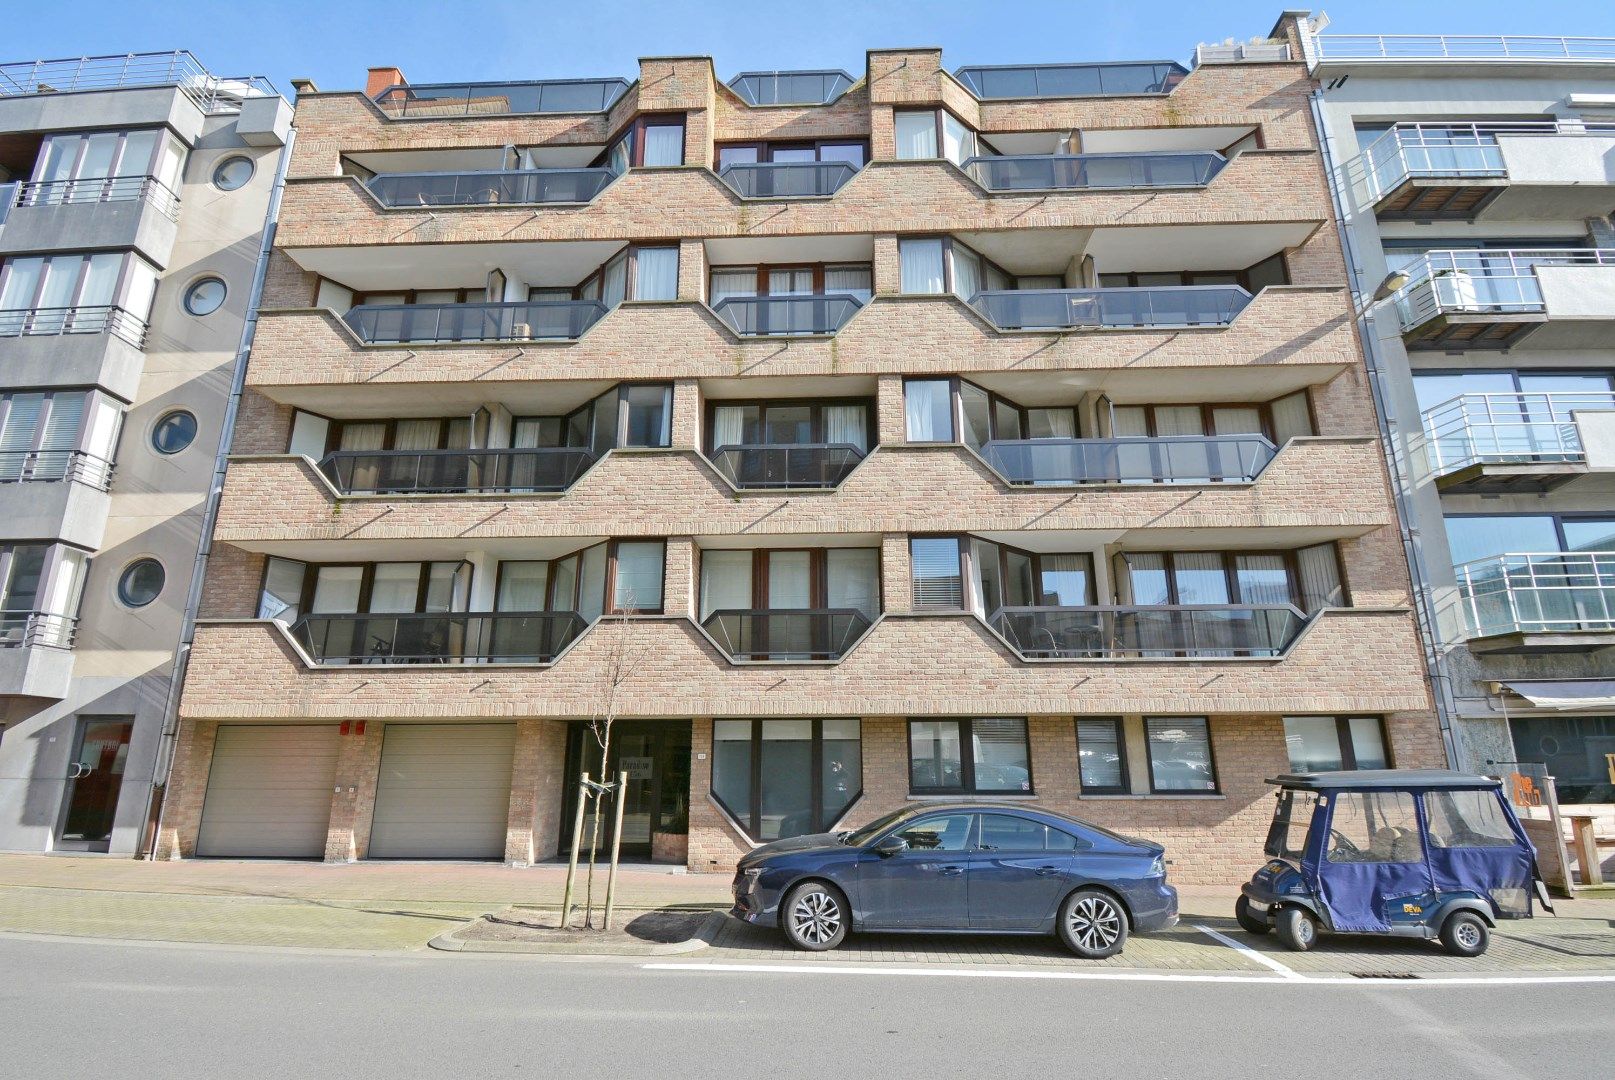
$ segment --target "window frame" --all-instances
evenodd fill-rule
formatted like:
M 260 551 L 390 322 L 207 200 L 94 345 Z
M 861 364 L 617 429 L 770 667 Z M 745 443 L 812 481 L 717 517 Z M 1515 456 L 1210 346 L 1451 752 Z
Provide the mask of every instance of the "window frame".
M 969 613 L 971 609 L 971 590 L 968 577 L 969 565 L 966 560 L 966 554 L 968 534 L 954 533 L 911 533 L 908 538 L 910 601 L 911 610 L 956 613 Z M 960 606 L 956 608 L 930 605 L 920 606 L 915 595 L 915 585 L 913 545 L 916 540 L 949 540 L 954 541 L 960 568 Z
M 356 602 L 356 615 L 423 614 L 429 593 L 432 565 L 451 564 L 456 568 L 450 575 L 458 574 L 461 567 L 471 565 L 467 559 L 452 559 L 349 561 L 318 562 L 277 557 L 287 562 L 301 562 L 304 568 L 304 578 L 298 601 L 299 619 L 312 614 L 330 614 L 311 611 L 319 571 L 323 568 L 359 568 L 361 572 L 360 587 Z M 381 564 L 404 564 L 418 563 L 420 567 L 413 612 L 395 613 L 379 613 L 370 611 L 376 567 Z M 259 575 L 258 602 L 260 606 L 268 587 L 268 577 L 271 558 L 266 558 Z M 469 609 L 452 608 L 442 614 L 468 614 Z M 468 604 L 470 592 L 468 587 L 465 598 Z
M 908 797 L 945 796 L 962 796 L 976 798 L 1036 797 L 1037 792 L 1030 743 L 1030 718 L 1023 716 L 962 717 L 922 717 L 911 716 L 905 719 L 907 753 Z M 1026 752 L 1027 788 L 1023 791 L 1013 792 L 1000 789 L 978 790 L 976 783 L 976 766 L 972 725 L 978 720 L 1018 720 L 1022 726 L 1023 746 Z M 960 771 L 962 787 L 916 787 L 914 781 L 914 737 L 913 726 L 917 723 L 957 723 L 961 752 Z
M 665 613 L 666 601 L 666 538 L 630 537 L 626 538 L 613 538 L 608 542 L 604 598 L 604 615 L 660 615 Z M 661 552 L 661 600 L 655 607 L 643 606 L 624 608 L 617 606 L 616 588 L 619 548 L 622 543 L 657 545 Z
M 1210 716 L 1145 714 L 1143 718 L 1143 745 L 1149 790 L 1149 794 L 1188 798 L 1199 797 L 1219 797 L 1225 794 L 1221 787 L 1220 774 Z M 1211 773 L 1212 787 L 1207 789 L 1161 788 L 1156 784 L 1155 761 L 1151 746 L 1149 726 L 1152 720 L 1172 722 L 1199 721 L 1204 727 L 1208 763 Z
M 1379 735 L 1386 762 L 1385 768 L 1396 768 L 1392 745 L 1387 732 L 1384 715 L 1368 713 L 1335 714 L 1284 713 L 1281 717 L 1281 724 L 1290 719 L 1332 719 L 1335 724 L 1337 740 L 1340 749 L 1341 771 L 1356 771 L 1360 769 L 1351 739 L 1350 721 L 1354 719 L 1369 719 L 1375 722 Z M 1292 761 L 1291 768 L 1295 769 Z
M 871 283 L 871 296 L 873 296 L 874 262 L 856 262 L 839 260 L 823 262 L 801 262 L 709 265 L 706 277 L 706 303 L 710 306 L 712 302 L 714 275 L 724 272 L 748 271 L 755 274 L 757 291 L 750 294 L 733 294 L 739 296 L 765 297 L 773 295 L 769 290 L 769 277 L 775 271 L 810 271 L 813 276 L 812 292 L 806 294 L 796 293 L 776 294 L 783 296 L 818 296 L 833 295 L 826 292 L 826 274 L 832 270 L 868 270 Z
M 1161 557 L 1169 599 L 1163 606 L 1182 606 L 1177 579 L 1176 557 L 1191 555 L 1214 555 L 1219 558 L 1220 566 L 1227 588 L 1229 606 L 1254 606 L 1244 598 L 1239 582 L 1237 559 L 1242 556 L 1282 556 L 1290 605 L 1305 613 L 1296 549 L 1263 550 L 1247 549 L 1223 549 L 1219 550 L 1130 550 L 1118 552 L 1116 557 L 1126 569 L 1132 606 L 1157 606 L 1139 604 L 1132 592 L 1130 558 L 1141 556 Z M 1351 606 L 1338 543 L 1324 541 L 1333 544 L 1339 578 L 1345 602 L 1340 606 Z M 1115 581 L 1119 584 L 1124 575 L 1116 575 Z
M 863 136 L 840 137 L 823 137 L 811 139 L 766 139 L 723 141 L 715 142 L 712 169 L 719 172 L 723 167 L 722 155 L 725 150 L 744 149 L 754 149 L 757 153 L 757 164 L 773 163 L 773 153 L 779 150 L 792 150 L 813 149 L 815 153 L 815 163 L 826 163 L 822 156 L 823 149 L 827 146 L 843 146 L 856 145 L 861 147 L 864 155 L 862 164 L 852 167 L 859 169 L 868 164 L 870 157 L 870 139 Z M 832 163 L 852 164 L 843 159 L 832 159 Z
M 828 610 L 828 552 L 839 550 L 871 551 L 876 553 L 876 601 L 878 605 L 877 615 L 885 613 L 884 582 L 881 567 L 883 553 L 879 547 L 861 546 L 847 546 L 819 547 L 717 548 L 701 550 L 724 551 L 744 550 L 751 553 L 749 611 L 775 611 Z M 775 554 L 807 554 L 809 558 L 809 583 L 810 603 L 807 608 L 773 608 L 769 606 L 769 557 Z M 703 556 L 697 569 L 697 610 L 703 623 L 713 613 L 705 611 L 701 599 L 701 586 L 705 580 L 705 560 Z
M 864 795 L 864 730 L 862 717 L 737 717 L 716 717 L 712 721 L 737 720 L 751 723 L 750 748 L 749 804 L 745 817 L 731 808 L 718 793 L 716 774 L 718 760 L 716 731 L 712 738 L 711 766 L 708 771 L 708 791 L 726 815 L 739 825 L 750 839 L 761 840 L 763 724 L 772 721 L 796 722 L 806 720 L 811 723 L 810 812 L 816 831 L 829 831 L 846 816 Z M 826 721 L 852 720 L 858 724 L 859 764 L 856 789 L 834 820 L 826 819 L 823 796 L 823 727 Z
M 1205 437 L 1215 437 L 1215 412 L 1219 409 L 1242 408 L 1258 410 L 1260 417 L 1261 435 L 1278 446 L 1272 408 L 1275 402 L 1285 400 L 1297 393 L 1304 395 L 1310 428 L 1316 434 L 1319 430 L 1315 401 L 1310 387 L 1303 388 L 1267 401 L 1167 402 L 1117 402 L 1107 396 L 1103 399 L 1105 408 L 1096 414 L 1108 420 L 1112 438 L 1131 437 L 1114 435 L 1114 409 L 1143 409 L 1148 438 L 1159 438 L 1156 410 L 1191 407 L 1200 409 L 1202 430 L 1208 433 Z
M 970 298 L 962 296 L 957 290 L 954 262 L 954 246 L 962 248 L 979 260 L 982 268 L 981 277 L 985 285 L 989 268 L 1012 282 L 1017 282 L 1020 276 L 1007 271 L 998 263 L 970 245 L 959 240 L 950 233 L 923 232 L 899 236 L 899 270 L 898 295 L 917 296 L 953 296 L 968 304 Z M 940 240 L 942 247 L 943 286 L 941 293 L 909 292 L 902 290 L 901 276 L 901 245 L 906 242 Z M 938 160 L 934 159 L 915 159 L 920 160 Z
M 1077 782 L 1079 795 L 1132 795 L 1133 791 L 1125 718 L 1120 716 L 1075 716 L 1072 721 L 1078 756 Z M 1113 725 L 1119 756 L 1119 785 L 1103 785 L 1089 786 L 1083 781 L 1081 760 L 1082 746 L 1081 728 L 1084 723 L 1107 723 Z
M 933 105 L 928 107 L 899 107 L 893 109 L 893 128 L 895 141 L 896 119 L 897 114 L 916 114 L 931 113 L 937 154 L 931 157 L 919 158 L 905 158 L 896 156 L 894 146 L 894 160 L 933 161 L 948 161 L 962 169 L 962 164 L 951 160 L 945 153 L 946 141 L 942 114 L 946 113 L 976 138 L 978 152 L 975 157 L 990 156 L 1002 156 L 1002 152 L 990 143 L 978 129 L 945 105 Z M 982 148 L 990 149 L 990 154 L 979 153 Z
M 1036 602 L 1024 606 L 1041 607 L 1057 607 L 1058 605 L 1044 603 L 1043 574 L 1042 560 L 1046 556 L 1066 557 L 1077 556 L 1086 560 L 1087 590 L 1085 604 L 1075 606 L 1097 606 L 1097 578 L 1093 551 L 1038 552 L 993 540 L 977 534 L 960 534 L 962 552 L 969 571 L 966 580 L 973 583 L 979 580 L 979 569 L 976 565 L 974 545 L 978 540 L 997 549 L 997 568 L 1001 585 L 1009 580 L 1009 557 L 1012 553 L 1029 559 L 1033 588 L 1036 593 Z M 983 596 L 981 615 L 985 619 L 990 619 L 995 612 L 987 611 Z M 974 597 L 966 597 L 967 608 L 974 609 Z M 1022 606 L 1000 604 L 999 609 L 1008 606 Z
M 1133 288 L 1162 286 L 1139 286 L 1138 279 L 1140 273 L 1150 276 L 1174 273 L 1178 275 L 1180 287 L 1200 284 L 1190 279 L 1197 276 L 1214 274 L 1235 275 L 1237 285 L 1254 295 L 1251 285 L 1251 273 L 1264 264 L 1276 260 L 1286 285 L 1293 284 L 1289 262 L 1283 250 L 1245 267 L 1231 270 L 1173 271 L 1127 271 L 1096 274 L 1096 281 L 1106 278 L 1127 277 L 1127 285 L 1099 284 L 1099 288 Z
M 640 114 L 634 117 L 617 130 L 607 139 L 603 150 L 590 163 L 591 168 L 608 167 L 614 149 L 624 138 L 631 138 L 627 168 L 644 167 L 645 128 L 652 126 L 672 126 L 675 121 L 684 133 L 679 166 L 650 166 L 655 167 L 680 167 L 687 163 L 688 137 L 688 112 L 661 112 Z
M 831 407 L 861 406 L 865 411 L 865 425 L 870 453 L 877 444 L 878 433 L 875 429 L 876 399 L 867 395 L 841 398 L 720 399 L 707 398 L 703 403 L 703 445 L 708 456 L 720 449 L 715 443 L 715 415 L 718 408 L 744 408 L 753 407 L 759 409 L 759 423 L 766 426 L 766 411 L 770 408 L 808 407 L 812 410 L 810 443 L 825 443 L 824 410 Z M 763 445 L 802 445 L 798 444 L 768 444 Z

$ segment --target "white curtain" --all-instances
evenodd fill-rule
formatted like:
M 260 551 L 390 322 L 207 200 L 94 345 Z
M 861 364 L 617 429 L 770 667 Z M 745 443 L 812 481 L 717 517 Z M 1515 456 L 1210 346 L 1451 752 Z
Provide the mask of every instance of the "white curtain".
M 962 165 L 970 158 L 977 155 L 978 145 L 975 133 L 947 112 L 942 112 L 942 119 L 944 148 L 944 156 L 956 164 Z
M 401 450 L 418 451 L 436 449 L 439 442 L 441 422 L 436 419 L 397 420 L 394 439 L 394 449 Z
M 919 111 L 899 111 L 894 113 L 896 155 L 898 159 L 929 159 L 937 157 L 936 113 L 931 110 Z
M 379 451 L 384 444 L 386 432 L 385 423 L 359 423 L 343 425 L 338 448 L 345 451 Z
M 905 408 L 907 441 L 912 442 L 951 441 L 953 436 L 950 414 L 950 386 L 946 380 L 911 380 L 905 384 Z
M 758 289 L 757 274 L 755 270 L 744 269 L 714 271 L 711 276 L 709 303 L 715 305 L 725 298 L 733 296 L 756 296 Z
M 1302 594 L 1302 608 L 1310 615 L 1323 607 L 1342 606 L 1345 600 L 1344 591 L 1339 574 L 1339 566 L 1335 546 L 1332 542 L 1301 549 L 1296 553 Z
M 860 405 L 824 406 L 823 412 L 826 442 L 834 444 L 849 444 L 855 446 L 861 451 L 867 451 L 867 420 L 866 409 Z
M 310 609 L 314 613 L 357 613 L 363 573 L 362 566 L 325 566 L 318 569 Z
M 860 266 L 827 268 L 825 272 L 825 291 L 832 294 L 839 293 L 855 295 L 861 303 L 866 303 L 872 297 L 872 273 L 870 267 Z
M 635 292 L 637 300 L 672 300 L 677 298 L 678 272 L 678 249 L 673 247 L 638 248 L 636 259 L 636 279 Z
M 899 241 L 900 265 L 900 292 L 907 294 L 941 294 L 944 290 L 943 247 L 941 239 L 917 239 Z
M 1241 603 L 1252 605 L 1282 605 L 1292 603 L 1284 556 L 1275 554 L 1236 555 L 1236 574 L 1239 586 Z
M 955 242 L 952 246 L 954 293 L 968 302 L 981 290 L 981 260 L 974 252 Z
M 549 568 L 548 561 L 506 561 L 499 564 L 499 585 L 496 600 L 496 611 L 521 611 L 532 612 L 545 610 Z
M 720 610 L 746 610 L 752 608 L 752 551 L 709 550 L 702 553 L 701 564 L 701 616 L 704 621 L 712 612 Z
M 744 433 L 745 407 L 735 406 L 719 406 L 714 409 L 712 445 L 715 450 L 728 446 L 743 445 Z
M 1291 438 L 1299 436 L 1309 436 L 1314 434 L 1305 390 L 1276 400 L 1271 403 L 1275 442 L 1281 446 Z
M 684 129 L 682 125 L 649 125 L 644 128 L 645 143 L 643 161 L 644 166 L 675 166 L 684 164 Z
M 1066 408 L 1054 408 L 1032 408 L 1027 410 L 1028 434 L 1031 438 L 1076 438 L 1074 409 Z
M 1219 406 L 1213 408 L 1212 415 L 1214 435 L 1234 435 L 1263 434 L 1260 411 L 1253 407 L 1229 407 Z
M 375 613 L 406 613 L 415 611 L 420 587 L 421 564 L 413 563 L 384 563 L 376 564 L 368 610 Z
M 826 554 L 827 606 L 832 609 L 853 608 L 872 620 L 879 612 L 879 594 L 878 551 L 874 549 L 831 549 Z
M 1204 431 L 1203 417 L 1198 406 L 1156 406 L 1155 411 L 1156 435 L 1161 437 L 1203 435 Z
M 812 606 L 811 574 L 811 557 L 809 552 L 776 551 L 770 553 L 768 560 L 768 608 L 773 609 L 804 609 Z
M 603 283 L 601 299 L 607 308 L 615 307 L 626 298 L 627 261 L 625 253 L 613 259 L 606 264 L 603 275 Z

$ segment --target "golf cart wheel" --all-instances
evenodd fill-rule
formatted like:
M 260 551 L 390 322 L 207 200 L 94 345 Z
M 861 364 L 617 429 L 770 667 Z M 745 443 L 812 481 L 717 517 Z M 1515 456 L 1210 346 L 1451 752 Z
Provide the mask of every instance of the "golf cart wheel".
M 818 882 L 806 882 L 793 888 L 787 895 L 781 909 L 783 930 L 793 946 L 808 951 L 823 951 L 835 948 L 842 943 L 847 933 L 850 912 L 843 894 L 832 886 Z
M 1264 914 L 1260 914 L 1255 911 L 1247 898 L 1242 895 L 1236 901 L 1234 912 L 1236 919 L 1241 927 L 1249 933 L 1257 935 L 1264 935 L 1270 932 L 1273 928 Z
M 1275 922 L 1275 930 L 1280 941 L 1292 951 L 1307 951 L 1316 943 L 1318 932 L 1318 924 L 1316 918 L 1309 912 L 1299 907 L 1286 907 L 1278 912 Z
M 1489 929 L 1482 917 L 1471 911 L 1461 911 L 1453 914 L 1443 924 L 1439 938 L 1448 954 L 1464 957 L 1475 957 L 1484 953 L 1489 945 Z

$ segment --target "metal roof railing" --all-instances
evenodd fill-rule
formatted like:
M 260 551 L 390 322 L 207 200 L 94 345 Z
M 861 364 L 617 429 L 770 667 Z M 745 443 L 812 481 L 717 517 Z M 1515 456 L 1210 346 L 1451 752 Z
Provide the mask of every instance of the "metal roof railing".
M 273 84 L 262 76 L 222 77 L 212 75 L 188 50 L 167 51 L 29 61 L 0 64 L 0 97 L 53 93 L 86 92 L 169 86 L 177 86 L 206 113 L 238 111 L 243 100 L 251 97 L 278 96 Z
M 1416 35 L 1316 35 L 1310 40 L 1317 59 L 1462 60 L 1536 60 L 1615 61 L 1615 38 L 1599 37 Z

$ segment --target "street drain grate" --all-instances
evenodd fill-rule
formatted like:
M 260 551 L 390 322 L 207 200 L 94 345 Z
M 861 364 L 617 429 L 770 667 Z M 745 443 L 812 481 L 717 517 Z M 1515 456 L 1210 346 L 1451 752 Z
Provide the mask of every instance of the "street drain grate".
M 1415 973 L 1390 971 L 1379 971 L 1359 972 L 1355 971 L 1347 973 L 1354 978 L 1376 980 L 1386 979 L 1407 980 L 1416 980 L 1421 977 Z

